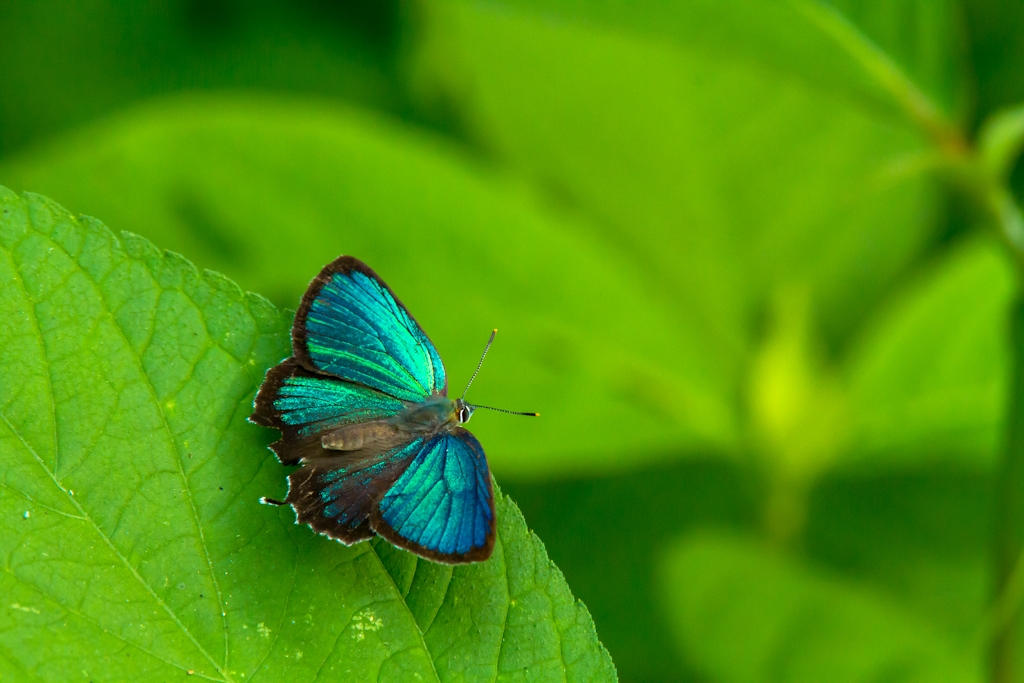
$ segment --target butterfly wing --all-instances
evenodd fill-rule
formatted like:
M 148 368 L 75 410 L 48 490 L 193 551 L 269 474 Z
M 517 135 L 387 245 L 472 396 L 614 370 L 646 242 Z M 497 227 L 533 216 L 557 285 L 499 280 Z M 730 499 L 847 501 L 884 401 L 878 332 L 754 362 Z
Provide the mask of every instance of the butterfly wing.
M 411 462 L 380 500 L 369 519 L 372 529 L 394 544 L 431 560 L 448 563 L 465 563 L 487 559 L 493 550 L 496 518 L 491 478 L 483 449 L 475 437 L 464 428 L 457 428 L 450 433 L 443 432 L 423 441 Z
M 357 382 L 404 401 L 419 402 L 434 393 L 446 394 L 447 386 L 444 368 L 437 351 L 424 332 L 390 289 L 372 269 L 354 257 L 342 256 L 326 266 L 312 282 L 303 298 L 292 329 L 294 355 L 306 369 L 329 374 L 351 382 Z
M 292 465 L 324 455 L 320 440 L 321 435 L 330 429 L 348 424 L 390 418 L 403 410 L 404 402 L 370 388 L 311 372 L 303 367 L 296 359 L 290 358 L 269 371 L 255 399 L 254 412 L 250 419 L 254 423 L 281 430 L 282 438 L 270 446 L 283 464 Z
M 418 438 L 383 452 L 362 455 L 355 457 L 348 455 L 319 460 L 292 473 L 289 477 L 289 492 L 284 502 L 293 506 L 298 523 L 307 523 L 316 531 L 349 545 L 375 536 L 369 521 L 372 510 L 400 476 L 422 447 L 422 440 Z

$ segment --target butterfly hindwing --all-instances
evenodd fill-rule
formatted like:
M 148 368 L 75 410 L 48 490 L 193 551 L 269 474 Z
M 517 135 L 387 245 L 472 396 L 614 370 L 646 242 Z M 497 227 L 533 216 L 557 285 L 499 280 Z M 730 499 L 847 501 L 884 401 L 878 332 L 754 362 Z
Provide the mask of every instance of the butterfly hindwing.
M 391 487 L 421 448 L 422 440 L 418 438 L 383 452 L 365 455 L 355 458 L 336 457 L 323 459 L 299 469 L 289 476 L 289 492 L 284 502 L 293 505 L 299 523 L 309 524 L 314 530 L 349 545 L 375 536 L 368 520 L 375 506 Z
M 445 394 L 447 388 L 444 368 L 437 351 L 424 332 L 390 289 L 368 266 L 353 257 L 343 256 L 326 266 L 310 285 L 297 312 L 292 330 L 294 356 L 308 369 L 362 384 L 405 401 L 418 402 L 435 393 Z
M 490 556 L 495 540 L 495 508 L 490 474 L 482 447 L 470 432 L 460 427 L 448 432 L 441 432 L 424 441 L 412 461 L 380 500 L 369 520 L 373 530 L 394 544 L 434 561 L 457 563 L 480 561 Z
M 296 359 L 290 358 L 269 371 L 257 395 L 251 421 L 264 426 L 276 428 L 282 431 L 282 439 L 270 445 L 283 464 L 290 465 L 323 455 L 320 440 L 321 435 L 330 429 L 347 424 L 390 418 L 402 411 L 405 406 L 402 401 L 367 387 L 311 372 L 303 367 Z

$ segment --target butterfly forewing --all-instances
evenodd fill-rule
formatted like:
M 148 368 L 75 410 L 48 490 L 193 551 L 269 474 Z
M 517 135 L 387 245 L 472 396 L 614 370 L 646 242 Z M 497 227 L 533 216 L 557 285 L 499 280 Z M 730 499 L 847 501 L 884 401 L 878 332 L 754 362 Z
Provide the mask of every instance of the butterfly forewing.
M 324 268 L 310 286 L 297 312 L 292 334 L 294 355 L 310 369 L 363 384 L 405 401 L 420 402 L 434 393 L 446 393 L 446 381 L 444 369 L 439 355 L 427 336 L 386 284 L 366 265 L 351 257 L 341 257 Z
M 325 431 L 343 425 L 390 418 L 402 411 L 405 405 L 402 401 L 365 386 L 310 372 L 292 358 L 283 362 L 268 372 L 255 401 L 255 411 L 250 420 L 261 425 L 282 430 L 282 438 L 271 446 L 283 464 L 290 465 L 322 455 L 320 438 Z

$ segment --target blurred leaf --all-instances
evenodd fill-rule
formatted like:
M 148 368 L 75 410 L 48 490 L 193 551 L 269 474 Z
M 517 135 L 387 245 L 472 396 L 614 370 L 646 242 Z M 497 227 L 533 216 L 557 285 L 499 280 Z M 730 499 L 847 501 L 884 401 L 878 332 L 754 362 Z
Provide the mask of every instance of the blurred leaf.
M 948 113 L 959 119 L 963 118 L 970 103 L 967 35 L 962 12 L 962 3 L 956 0 L 827 0 L 821 4 L 832 6 L 863 33 L 866 39 L 875 44 L 907 74 L 909 78 Z M 801 0 L 808 5 L 817 0 Z
M 393 82 L 391 65 L 400 27 L 398 3 L 392 0 L 361 0 L 338 3 L 309 0 L 283 2 L 276 0 L 156 0 L 141 4 L 114 0 L 86 0 L 60 5 L 17 0 L 0 4 L 0 64 L 4 64 L 4 77 L 0 82 L 0 155 L 56 132 L 99 117 L 139 99 L 161 93 L 210 88 L 260 88 L 341 96 L 387 108 L 397 108 L 400 97 Z
M 965 38 L 959 4 L 956 0 L 921 2 L 917 0 L 790 0 L 784 3 L 770 0 L 735 0 L 725 3 L 700 0 L 665 4 L 656 0 L 583 2 L 572 0 L 501 0 L 500 4 L 546 15 L 551 19 L 567 16 L 585 23 L 597 23 L 671 41 L 691 49 L 701 50 L 719 59 L 724 56 L 765 66 L 777 73 L 799 78 L 814 87 L 861 100 L 869 107 L 897 107 L 889 92 L 814 17 L 819 11 L 833 11 L 840 21 L 847 22 L 861 34 L 861 42 L 876 45 L 949 112 L 960 110 L 966 102 Z
M 899 596 L 900 604 L 964 642 L 979 636 L 979 627 L 991 601 L 992 521 L 995 516 L 993 474 L 968 466 L 937 466 L 853 473 L 834 472 L 824 477 L 811 492 L 807 528 L 800 542 L 814 561 L 890 595 Z
M 907 461 L 950 457 L 980 466 L 991 466 L 997 455 L 1002 432 L 1008 377 L 1007 311 L 1015 286 L 1012 266 L 998 244 L 980 240 L 962 243 L 920 278 L 872 324 L 851 354 L 848 367 L 850 398 L 854 423 L 850 458 L 857 460 Z
M 519 505 L 530 527 L 543 538 L 546 547 L 577 595 L 586 604 L 594 618 L 603 643 L 613 652 L 621 680 L 648 683 L 673 683 L 688 679 L 668 628 L 663 609 L 664 593 L 654 580 L 659 555 L 667 543 L 682 534 L 709 525 L 749 528 L 757 517 L 752 483 L 745 469 L 732 462 L 707 458 L 654 464 L 627 472 L 546 482 L 510 482 L 504 489 Z
M 662 682 L 710 679 L 692 674 L 695 659 L 683 667 L 667 626 L 671 618 L 662 587 L 654 581 L 660 555 L 670 540 L 710 527 L 762 533 L 761 490 L 750 467 L 724 462 L 695 460 L 640 468 L 630 473 L 549 482 L 513 482 L 506 487 L 580 599 L 586 603 L 624 681 Z M 811 488 L 806 529 L 798 540 L 814 563 L 855 581 L 866 590 L 899 597 L 900 606 L 963 644 L 978 636 L 979 624 L 989 604 L 993 501 L 993 476 L 974 467 L 931 467 L 925 469 L 879 470 L 866 473 L 828 472 Z M 756 609 L 751 603 L 738 602 L 736 609 Z M 616 501 L 637 501 L 636 505 L 618 505 Z
M 581 223 L 551 219 L 522 193 L 492 177 L 435 140 L 372 118 L 307 102 L 225 97 L 180 100 L 155 104 L 0 167 L 0 180 L 10 185 L 43 190 L 78 210 L 107 217 L 112 226 L 137 231 L 235 278 L 246 288 L 270 292 L 275 302 L 293 306 L 322 265 L 340 253 L 353 253 L 371 264 L 402 298 L 441 350 L 455 392 L 469 378 L 491 328 L 502 330 L 470 397 L 486 405 L 542 412 L 537 421 L 492 414 L 478 417 L 473 425 L 498 473 L 528 476 L 629 466 L 646 459 L 674 457 L 698 447 L 729 449 L 736 437 L 725 377 L 712 361 L 697 325 L 679 325 L 663 298 L 648 290 L 636 266 L 596 243 Z
M 683 315 L 696 318 L 735 378 L 754 334 L 754 320 L 776 286 L 807 286 L 815 312 L 831 345 L 845 338 L 932 234 L 933 187 L 906 161 L 926 148 L 917 133 L 890 116 L 852 103 L 850 98 L 773 62 L 745 53 L 746 39 L 731 38 L 735 21 L 758 30 L 762 38 L 795 50 L 784 64 L 831 65 L 836 48 L 806 24 L 780 19 L 793 11 L 778 3 L 682 3 L 699 21 L 656 2 L 612 12 L 616 23 L 666 26 L 657 35 L 678 30 L 671 41 L 618 31 L 603 23 L 564 18 L 591 6 L 576 2 L 563 16 L 561 3 L 544 2 L 544 11 L 519 11 L 517 3 L 434 3 L 414 69 L 421 100 L 452 103 L 480 144 L 526 172 L 553 195 L 586 212 L 628 259 L 644 266 L 653 289 L 662 289 Z
M 990 174 L 1001 182 L 1006 182 L 1024 147 L 1024 104 L 1011 108 L 997 111 L 986 119 L 979 132 L 978 147 L 981 160 Z
M 750 683 L 785 680 L 794 683 L 885 681 L 958 682 L 982 680 L 967 653 L 958 653 L 942 636 L 894 605 L 864 589 L 819 574 L 750 542 L 707 534 L 677 544 L 668 552 L 662 570 L 662 585 L 666 593 L 665 607 L 685 655 L 714 680 L 723 683 Z
M 292 512 L 258 506 L 258 495 L 283 491 L 284 471 L 264 447 L 269 433 L 245 423 L 258 380 L 287 347 L 286 321 L 262 298 L 244 293 L 222 275 L 201 275 L 182 257 L 161 253 L 143 239 L 125 233 L 120 240 L 94 220 L 76 221 L 53 202 L 0 189 L 0 301 L 7 324 L 0 332 L 0 432 L 3 480 L 0 490 L 0 552 L 3 556 L 0 675 L 14 679 L 66 680 L 187 680 L 189 675 L 221 681 L 339 678 L 346 680 L 456 680 L 470 679 L 615 680 L 614 667 L 598 642 L 588 612 L 573 596 L 513 503 L 498 493 L 499 541 L 491 561 L 456 568 L 433 565 L 379 542 L 346 548 L 294 525 Z
M 760 442 L 762 455 L 766 456 L 775 476 L 800 486 L 811 481 L 828 466 L 845 445 L 848 434 L 848 411 L 842 387 L 835 374 L 826 365 L 811 322 L 807 292 L 803 290 L 781 290 L 772 305 L 773 319 L 762 345 L 755 354 L 750 371 L 750 420 Z

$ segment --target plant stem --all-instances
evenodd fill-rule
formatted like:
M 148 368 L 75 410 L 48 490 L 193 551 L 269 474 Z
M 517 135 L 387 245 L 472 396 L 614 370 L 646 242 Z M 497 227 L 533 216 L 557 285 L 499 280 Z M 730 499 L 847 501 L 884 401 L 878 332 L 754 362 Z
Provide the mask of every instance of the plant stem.
M 1011 353 L 1012 359 L 1011 394 L 1007 424 L 1008 428 L 1005 453 L 998 474 L 998 495 L 995 555 L 995 615 L 997 619 L 991 645 L 991 680 L 995 683 L 1010 683 L 1017 680 L 1019 664 L 1016 660 L 1017 642 L 1020 638 L 1020 559 L 1024 550 L 1024 299 L 1019 294 L 1010 312 Z
M 837 44 L 890 96 L 905 115 L 928 135 L 943 154 L 951 158 L 961 158 L 968 154 L 969 146 L 959 127 L 948 120 L 930 98 L 923 92 L 916 85 L 891 58 L 845 18 L 840 12 L 816 0 L 790 0 L 791 4 Z
M 881 48 L 877 47 L 837 11 L 815 0 L 788 0 L 848 53 L 881 88 L 889 94 L 907 118 L 930 138 L 955 183 L 987 213 L 1017 265 L 1018 293 L 1009 313 L 1011 379 L 1005 450 L 997 475 L 998 494 L 996 528 L 994 596 L 986 625 L 990 646 L 990 674 L 992 683 L 1015 683 L 1024 677 L 1018 661 L 1018 644 L 1024 636 L 1021 614 L 1024 603 L 1024 216 L 1009 187 L 1009 170 L 1024 144 L 1024 107 L 1002 112 L 1002 118 L 991 117 L 988 138 L 983 135 L 981 152 Z

